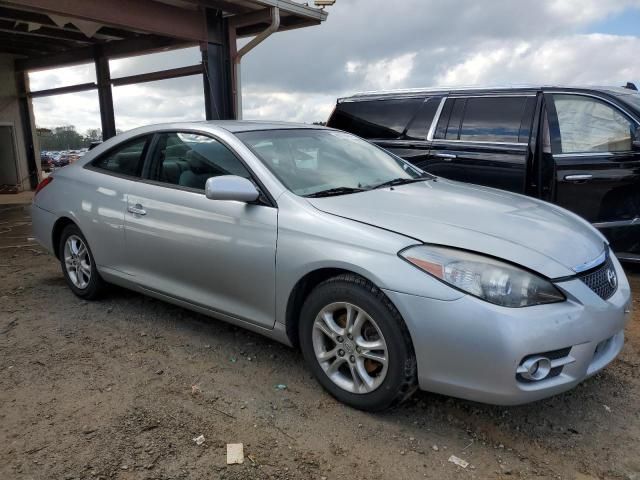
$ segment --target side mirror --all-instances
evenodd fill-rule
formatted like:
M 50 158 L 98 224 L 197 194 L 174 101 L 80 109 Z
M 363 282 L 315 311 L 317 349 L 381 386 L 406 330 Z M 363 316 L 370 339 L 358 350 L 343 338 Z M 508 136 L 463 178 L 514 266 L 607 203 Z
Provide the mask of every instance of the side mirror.
M 640 150 L 640 126 L 637 126 L 635 130 L 632 137 L 632 148 L 636 150 Z
M 246 203 L 256 201 L 259 196 L 259 192 L 253 183 L 249 180 L 240 176 L 230 175 L 210 177 L 206 182 L 205 189 L 205 194 L 208 199 L 215 200 L 237 201 Z

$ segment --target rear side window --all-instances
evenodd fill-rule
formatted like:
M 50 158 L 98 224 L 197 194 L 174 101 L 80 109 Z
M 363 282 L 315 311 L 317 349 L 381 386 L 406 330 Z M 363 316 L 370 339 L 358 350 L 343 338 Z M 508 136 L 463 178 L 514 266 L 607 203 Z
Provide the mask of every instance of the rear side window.
M 401 136 L 410 120 L 412 119 L 423 102 L 424 98 L 410 98 L 406 99 L 373 100 L 369 101 L 348 101 L 339 103 L 329 121 L 328 126 L 346 131 L 365 138 L 386 139 L 395 139 Z
M 427 136 L 427 133 L 430 127 L 441 100 L 441 98 L 430 98 L 425 101 L 407 129 L 405 136 L 407 139 L 416 140 L 425 140 Z
M 141 174 L 148 137 L 145 136 L 128 142 L 111 150 L 91 163 L 91 167 L 117 174 L 137 177 Z
M 475 97 L 448 99 L 442 114 L 450 112 L 449 118 L 441 118 L 436 131 L 436 138 L 451 140 L 491 142 L 527 143 L 535 104 L 535 97 L 514 97 Z

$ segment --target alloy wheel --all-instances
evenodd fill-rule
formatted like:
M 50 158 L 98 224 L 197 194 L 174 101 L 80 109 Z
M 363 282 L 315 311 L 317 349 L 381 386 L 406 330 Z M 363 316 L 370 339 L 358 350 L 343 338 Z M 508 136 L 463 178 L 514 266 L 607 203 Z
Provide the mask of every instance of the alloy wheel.
M 360 394 L 370 393 L 379 387 L 386 377 L 389 359 L 387 345 L 380 329 L 373 318 L 358 306 L 344 302 L 336 302 L 325 306 L 317 315 L 313 325 L 312 339 L 315 356 L 324 372 L 337 386 L 351 393 Z
M 64 259 L 66 271 L 73 285 L 80 289 L 86 289 L 91 279 L 91 260 L 87 246 L 81 238 L 75 235 L 70 235 L 65 242 L 64 251 Z

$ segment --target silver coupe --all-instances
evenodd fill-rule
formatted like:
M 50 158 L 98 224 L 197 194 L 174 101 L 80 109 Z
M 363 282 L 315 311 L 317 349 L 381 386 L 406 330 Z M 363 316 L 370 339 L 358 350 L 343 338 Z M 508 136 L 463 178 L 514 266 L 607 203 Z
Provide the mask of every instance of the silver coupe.
M 108 284 L 116 284 L 232 323 L 300 348 L 310 370 L 326 390 L 349 406 L 372 411 L 385 409 L 409 397 L 417 388 L 488 403 L 519 405 L 570 389 L 611 362 L 621 350 L 630 306 L 630 289 L 625 274 L 604 237 L 581 218 L 561 208 L 528 197 L 434 177 L 366 141 L 337 130 L 298 124 L 229 121 L 156 125 L 133 130 L 106 141 L 72 165 L 55 172 L 39 185 L 32 207 L 34 235 L 59 260 L 70 289 L 81 298 L 96 299 Z

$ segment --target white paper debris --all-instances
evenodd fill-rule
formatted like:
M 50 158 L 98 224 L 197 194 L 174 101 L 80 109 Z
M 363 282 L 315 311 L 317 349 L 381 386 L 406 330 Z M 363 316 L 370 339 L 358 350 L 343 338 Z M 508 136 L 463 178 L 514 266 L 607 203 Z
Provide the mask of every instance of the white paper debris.
M 200 436 L 193 438 L 193 440 L 197 445 L 201 445 L 205 442 L 205 438 L 204 435 L 200 435 Z
M 454 455 L 451 455 L 448 460 L 448 461 L 457 465 L 463 468 L 467 468 L 469 464 L 468 462 Z
M 235 444 L 227 444 L 227 465 L 236 464 L 242 464 L 244 460 L 243 449 L 243 443 L 239 443 Z

